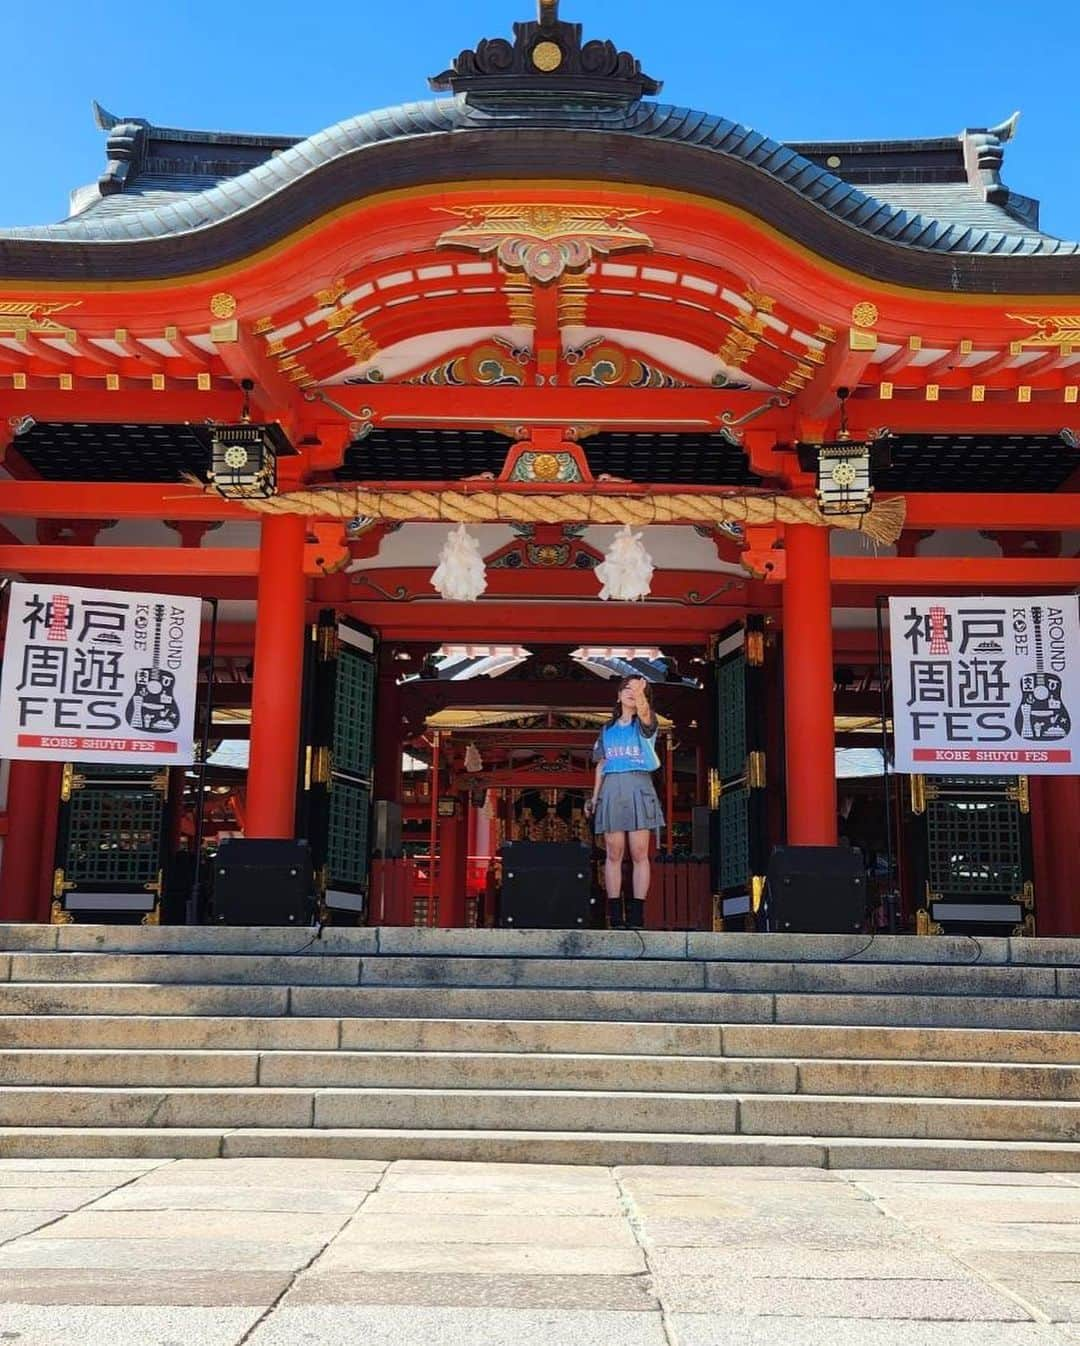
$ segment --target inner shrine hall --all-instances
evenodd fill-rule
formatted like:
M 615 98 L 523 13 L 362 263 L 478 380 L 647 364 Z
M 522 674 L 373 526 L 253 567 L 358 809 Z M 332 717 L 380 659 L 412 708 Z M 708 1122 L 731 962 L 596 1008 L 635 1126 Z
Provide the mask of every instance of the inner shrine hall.
M 888 599 L 1055 596 L 1075 612 L 1080 565 L 1080 246 L 1041 231 L 1038 201 L 1006 185 L 1005 159 L 1017 119 L 929 139 L 781 143 L 721 115 L 667 105 L 639 60 L 539 0 L 536 16 L 459 53 L 419 102 L 358 115 L 307 138 L 178 129 L 94 105 L 105 161 L 59 223 L 0 230 L 0 575 L 53 597 L 70 587 L 201 599 L 194 763 L 5 762 L 0 921 L 206 920 L 216 857 L 236 837 L 309 844 L 319 920 L 454 927 L 499 923 L 503 847 L 514 842 L 584 843 L 596 867 L 593 922 L 677 929 L 763 929 L 767 873 L 776 846 L 857 851 L 865 878 L 862 929 L 1080 936 L 1080 777 L 994 774 L 992 758 L 959 757 L 956 775 L 898 770 L 893 731 L 908 689 L 893 686 Z M 585 803 L 593 782 L 592 747 L 625 676 L 646 677 L 655 693 L 663 815 L 645 907 L 608 911 Z M 630 593 L 620 545 L 652 575 Z

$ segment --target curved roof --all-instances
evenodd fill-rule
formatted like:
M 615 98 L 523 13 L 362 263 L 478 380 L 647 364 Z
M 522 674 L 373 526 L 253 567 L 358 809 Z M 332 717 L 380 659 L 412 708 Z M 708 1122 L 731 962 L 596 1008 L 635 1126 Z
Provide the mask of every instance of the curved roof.
M 894 187 L 904 204 L 895 204 L 864 191 L 790 147 L 723 117 L 643 100 L 627 108 L 586 110 L 475 107 L 463 96 L 408 104 L 356 116 L 281 150 L 242 174 L 216 179 L 208 173 L 201 183 L 148 175 L 133 190 L 103 199 L 109 208 L 92 207 L 58 224 L 3 229 L 0 240 L 124 242 L 181 235 L 221 223 L 271 198 L 308 175 L 374 145 L 436 135 L 488 133 L 495 129 L 524 128 L 566 132 L 599 132 L 684 145 L 752 167 L 838 219 L 876 237 L 907 247 L 947 253 L 1011 255 L 1080 254 L 1080 242 L 1065 242 L 1026 226 L 1000 206 L 980 199 L 965 184 L 923 184 L 916 188 Z M 149 130 L 144 123 L 118 123 L 134 132 Z M 937 204 L 944 219 L 927 212 Z
M 0 230 L 0 275 L 57 279 L 167 279 L 238 262 L 330 212 L 388 190 L 506 178 L 521 182 L 558 179 L 604 186 L 674 189 L 742 209 L 794 241 L 862 275 L 918 288 L 980 292 L 1080 292 L 1080 242 L 1059 241 L 1038 229 L 1038 202 L 1011 192 L 1000 179 L 1004 149 L 1016 120 L 946 139 L 806 145 L 783 144 L 727 118 L 650 101 L 660 86 L 632 55 L 605 41 L 583 41 L 581 26 L 559 19 L 559 0 L 538 0 L 537 20 L 514 25 L 514 39 L 490 38 L 462 53 L 431 85 L 454 95 L 358 115 L 305 139 L 203 133 L 155 127 L 143 119 L 117 119 L 97 108 L 99 126 L 109 132 L 107 167 L 97 184 L 74 194 L 72 216 L 57 224 Z

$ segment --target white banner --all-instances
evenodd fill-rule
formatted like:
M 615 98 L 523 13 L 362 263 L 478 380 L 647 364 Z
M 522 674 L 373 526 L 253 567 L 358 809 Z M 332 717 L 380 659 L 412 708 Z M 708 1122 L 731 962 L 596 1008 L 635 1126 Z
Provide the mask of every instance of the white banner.
M 36 584 L 12 583 L 0 691 L 0 757 L 37 760 L 185 765 L 194 761 L 193 737 L 201 608 L 199 598 L 72 587 L 59 582 Z
M 1077 775 L 1080 758 L 1080 613 L 1075 595 L 1037 597 L 889 598 L 896 770 L 920 774 Z

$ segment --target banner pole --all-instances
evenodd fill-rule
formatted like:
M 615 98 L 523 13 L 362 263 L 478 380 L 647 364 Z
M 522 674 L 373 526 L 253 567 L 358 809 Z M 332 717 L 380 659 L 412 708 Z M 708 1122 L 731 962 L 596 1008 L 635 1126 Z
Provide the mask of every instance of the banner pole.
M 885 647 L 883 617 L 883 603 L 888 600 L 879 595 L 875 599 L 876 613 L 878 665 L 879 680 L 883 802 L 887 853 L 886 900 L 889 934 L 897 933 L 897 890 L 893 879 L 895 864 L 893 828 L 892 793 L 889 768 L 889 745 L 887 721 L 888 705 L 885 670 Z
M 186 925 L 199 924 L 202 899 L 203 842 L 204 838 L 205 786 L 214 697 L 214 674 L 216 655 L 218 616 L 218 598 L 212 597 L 201 600 L 212 605 L 207 673 L 207 686 L 197 782 L 197 803 L 194 845 L 194 868 L 192 885 L 187 906 Z

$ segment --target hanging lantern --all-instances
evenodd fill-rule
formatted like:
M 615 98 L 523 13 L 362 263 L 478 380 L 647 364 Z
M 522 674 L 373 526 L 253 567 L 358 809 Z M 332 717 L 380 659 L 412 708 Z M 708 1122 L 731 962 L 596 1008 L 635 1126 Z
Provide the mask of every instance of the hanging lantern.
M 633 532 L 627 523 L 617 534 L 607 552 L 604 561 L 596 567 L 595 574 L 603 585 L 599 597 L 604 600 L 612 599 L 631 602 L 643 599 L 650 593 L 652 576 L 655 568 L 651 557 L 641 542 L 642 534 Z
M 464 758 L 465 771 L 470 774 L 477 774 L 483 771 L 483 762 L 481 754 L 474 743 L 470 743 L 466 748 Z
M 438 565 L 431 577 L 431 585 L 445 600 L 475 602 L 485 591 L 487 587 L 485 568 L 478 541 L 470 535 L 464 524 L 460 525 L 450 533 L 441 551 Z
M 213 425 L 211 436 L 211 466 L 207 478 L 219 495 L 231 499 L 267 498 L 276 494 L 276 464 L 279 457 L 294 451 L 279 424 L 251 424 L 249 396 L 254 385 L 249 379 L 241 383 L 244 395 L 240 425 Z
M 871 507 L 874 493 L 871 481 L 871 441 L 852 439 L 847 426 L 846 403 L 849 393 L 849 389 L 841 388 L 836 391 L 840 406 L 840 427 L 837 440 L 820 444 L 817 453 L 817 498 L 823 515 L 865 514 Z

